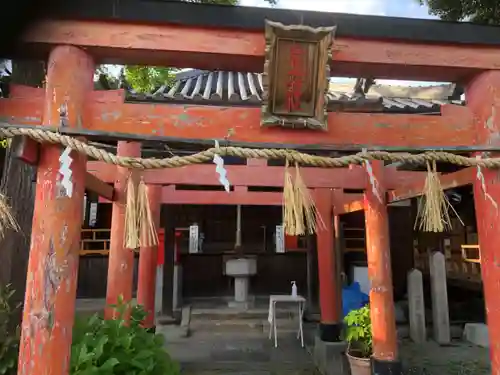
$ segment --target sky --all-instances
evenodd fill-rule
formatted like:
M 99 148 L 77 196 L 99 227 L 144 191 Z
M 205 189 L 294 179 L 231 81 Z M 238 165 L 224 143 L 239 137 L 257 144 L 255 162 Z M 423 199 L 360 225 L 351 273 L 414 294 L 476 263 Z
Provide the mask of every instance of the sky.
M 418 4 L 417 0 L 278 0 L 278 4 L 276 7 L 281 8 L 327 12 L 350 13 L 369 15 L 375 15 L 399 17 L 422 18 L 435 18 L 428 14 L 427 8 Z M 241 5 L 246 6 L 269 7 L 269 4 L 262 0 L 240 0 Z
M 426 6 L 420 6 L 417 0 L 278 0 L 278 4 L 274 7 L 280 8 L 317 11 L 326 12 L 349 13 L 368 15 L 429 19 L 437 19 L 429 14 Z M 407 86 L 421 86 L 438 84 L 434 82 L 396 81 L 394 80 L 376 80 L 380 84 L 387 84 Z M 265 0 L 240 0 L 240 5 L 244 6 L 271 7 Z M 340 82 L 349 82 L 352 80 L 340 78 L 335 78 L 331 81 Z

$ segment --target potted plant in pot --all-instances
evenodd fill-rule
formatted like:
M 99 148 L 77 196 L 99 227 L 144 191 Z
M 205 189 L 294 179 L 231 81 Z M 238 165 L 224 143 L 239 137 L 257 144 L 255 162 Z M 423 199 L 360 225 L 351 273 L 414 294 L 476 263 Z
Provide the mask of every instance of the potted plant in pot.
M 345 338 L 348 344 L 347 353 L 346 353 L 350 366 L 352 375 L 371 375 L 371 367 L 370 358 L 372 354 L 372 333 L 371 326 L 370 307 L 367 305 L 364 307 L 351 311 L 345 316 L 344 321 L 346 325 Z

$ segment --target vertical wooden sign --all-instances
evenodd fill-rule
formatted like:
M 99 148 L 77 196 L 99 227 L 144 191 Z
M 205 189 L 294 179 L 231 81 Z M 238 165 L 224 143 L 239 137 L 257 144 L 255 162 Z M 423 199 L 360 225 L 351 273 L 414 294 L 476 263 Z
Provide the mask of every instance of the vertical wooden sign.
M 331 47 L 336 26 L 330 27 L 313 28 L 305 25 L 287 26 L 277 22 L 266 21 L 265 36 L 266 40 L 265 61 L 263 77 L 263 88 L 264 88 L 261 126 L 281 126 L 297 128 L 306 128 L 327 130 L 327 95 L 330 75 Z

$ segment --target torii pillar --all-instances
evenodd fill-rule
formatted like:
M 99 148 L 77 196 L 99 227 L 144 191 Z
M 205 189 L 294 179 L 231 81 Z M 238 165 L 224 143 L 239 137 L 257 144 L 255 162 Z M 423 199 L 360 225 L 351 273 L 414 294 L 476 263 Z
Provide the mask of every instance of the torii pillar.
M 111 319 L 115 317 L 115 310 L 108 305 L 116 304 L 121 295 L 124 303 L 129 303 L 132 298 L 134 262 L 134 253 L 133 249 L 125 249 L 124 244 L 125 214 L 126 210 L 126 190 L 129 178 L 131 178 L 132 173 L 138 173 L 127 168 L 116 166 L 116 179 L 114 184 L 115 190 L 115 199 L 112 205 L 112 212 L 109 256 L 105 316 L 106 319 Z M 135 142 L 119 141 L 117 149 L 117 155 L 127 157 L 141 157 L 141 143 Z
M 141 247 L 139 255 L 138 289 L 137 292 L 137 303 L 143 306 L 147 314 L 142 326 L 155 332 L 155 305 L 156 283 L 158 256 L 158 251 L 164 251 L 163 247 L 159 250 L 160 241 L 158 245 L 149 247 Z M 161 202 L 161 195 L 162 185 L 147 185 L 148 198 L 148 202 L 152 216 L 153 221 L 157 232 L 159 231 Z
M 79 253 L 85 185 L 86 157 L 72 151 L 70 167 L 73 190 L 68 192 L 61 184 L 60 167 L 61 146 L 45 144 L 41 146 L 38 168 L 31 241 L 19 356 L 18 375 L 46 374 L 55 375 L 68 375 L 72 340 L 72 331 L 74 320 Z M 94 61 L 86 52 L 74 46 L 58 46 L 50 54 L 47 66 L 47 74 L 42 123 L 47 126 L 76 128 L 82 126 L 81 119 L 85 117 L 85 100 L 93 89 Z M 62 125 L 61 116 L 66 120 Z
M 333 192 L 330 188 L 314 189 L 315 203 L 319 214 L 325 225 L 325 228 L 319 228 L 317 234 L 318 269 L 320 309 L 321 321 L 319 327 L 319 336 L 322 341 L 329 342 L 341 342 L 341 336 L 342 326 L 341 308 L 339 305 L 340 297 L 339 299 L 340 287 L 338 284 L 335 245 L 333 229 Z
M 498 246 L 500 242 L 500 188 L 499 171 L 479 168 L 478 178 L 474 182 L 474 198 L 481 259 L 481 272 L 484 291 L 490 347 L 490 354 L 492 374 L 500 374 L 500 282 L 500 254 Z M 466 88 L 467 107 L 472 111 L 477 137 L 477 144 L 482 145 L 500 147 L 500 71 L 488 71 L 480 74 L 473 79 Z M 486 155 L 498 157 L 499 153 L 495 155 Z
M 317 247 L 319 290 L 320 314 L 321 320 L 319 326 L 319 332 L 315 339 L 313 357 L 318 368 L 322 373 L 344 375 L 350 374 L 345 355 L 346 345 L 342 340 L 341 334 L 343 325 L 341 311 L 341 289 L 337 263 L 337 255 L 335 249 L 333 213 L 333 201 L 334 193 L 331 188 L 314 189 L 314 197 L 317 210 L 326 228 L 319 228 L 317 234 Z
M 368 262 L 368 273 L 371 285 L 370 292 L 370 306 L 373 340 L 372 375 L 399 375 L 403 372 L 398 358 L 397 333 L 396 328 L 391 263 L 388 212 L 386 202 L 386 190 L 384 182 L 384 163 L 377 161 L 372 161 L 367 167 L 368 175 L 364 198 L 367 258 Z

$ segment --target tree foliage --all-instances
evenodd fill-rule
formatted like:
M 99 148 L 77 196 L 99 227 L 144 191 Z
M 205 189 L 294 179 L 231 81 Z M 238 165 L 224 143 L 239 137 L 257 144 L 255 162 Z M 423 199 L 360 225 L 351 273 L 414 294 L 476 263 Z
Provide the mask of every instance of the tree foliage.
M 133 90 L 140 93 L 150 93 L 162 86 L 162 85 L 167 84 L 173 80 L 176 70 L 168 67 L 148 66 L 125 66 L 124 71 L 124 77 Z M 185 1 L 193 3 L 208 4 L 213 4 L 233 6 L 238 5 L 239 1 L 237 0 L 178 0 L 181 1 Z M 277 0 L 265 0 L 272 5 L 277 5 Z
M 136 92 L 146 93 L 150 93 L 159 87 L 172 81 L 176 70 L 172 68 L 148 66 L 126 66 L 124 69 L 124 75 L 127 82 Z
M 444 20 L 451 21 L 469 21 L 484 24 L 500 24 L 500 1 L 496 0 L 418 0 L 421 5 L 427 5 L 429 8 L 430 14 L 435 15 Z

